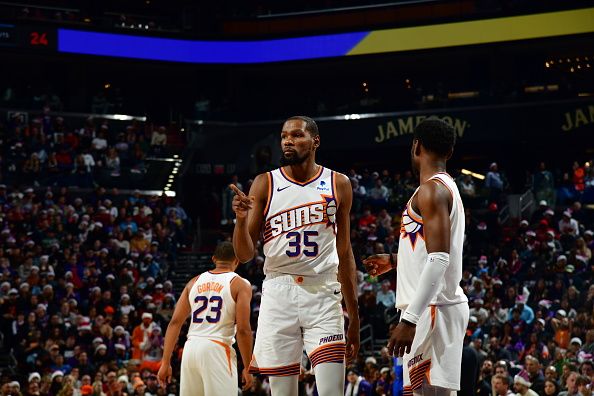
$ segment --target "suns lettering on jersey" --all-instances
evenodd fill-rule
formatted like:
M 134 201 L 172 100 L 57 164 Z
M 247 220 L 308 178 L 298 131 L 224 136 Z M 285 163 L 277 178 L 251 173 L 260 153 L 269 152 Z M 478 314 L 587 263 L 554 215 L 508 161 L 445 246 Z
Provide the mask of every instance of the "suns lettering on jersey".
M 414 251 L 417 240 L 419 237 L 424 240 L 424 234 L 423 223 L 421 219 L 417 218 L 414 214 L 410 213 L 408 204 L 402 215 L 401 225 L 400 229 L 401 235 L 403 240 L 408 239 L 411 244 L 412 250 Z
M 325 223 L 327 227 L 333 227 L 335 232 L 337 205 L 334 197 L 321 194 L 322 200 L 316 202 L 312 202 L 280 212 L 269 217 L 264 227 L 264 244 L 275 238 L 291 231 L 297 229 L 310 225 Z

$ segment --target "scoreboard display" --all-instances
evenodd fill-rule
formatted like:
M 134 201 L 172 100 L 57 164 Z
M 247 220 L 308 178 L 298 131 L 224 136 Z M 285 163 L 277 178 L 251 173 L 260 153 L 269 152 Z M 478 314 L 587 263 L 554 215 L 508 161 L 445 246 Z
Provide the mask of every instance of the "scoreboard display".
M 56 39 L 57 39 L 56 29 L 51 27 L 29 26 L 22 26 L 11 24 L 0 23 L 0 49 L 5 48 L 21 48 L 26 49 L 55 51 L 57 47 Z

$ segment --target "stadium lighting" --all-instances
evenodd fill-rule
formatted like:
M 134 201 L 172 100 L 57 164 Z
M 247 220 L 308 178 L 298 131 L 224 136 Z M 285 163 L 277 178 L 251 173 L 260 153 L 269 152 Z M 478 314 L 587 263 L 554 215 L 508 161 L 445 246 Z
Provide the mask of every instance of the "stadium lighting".
M 481 174 L 477 173 L 471 171 L 466 169 L 462 169 L 461 172 L 462 174 L 469 175 L 476 178 L 480 180 L 484 180 L 485 178 L 485 176 Z
M 168 191 L 164 191 L 165 195 L 169 197 L 174 197 L 176 196 L 176 192 L 175 191 L 171 191 L 167 190 Z

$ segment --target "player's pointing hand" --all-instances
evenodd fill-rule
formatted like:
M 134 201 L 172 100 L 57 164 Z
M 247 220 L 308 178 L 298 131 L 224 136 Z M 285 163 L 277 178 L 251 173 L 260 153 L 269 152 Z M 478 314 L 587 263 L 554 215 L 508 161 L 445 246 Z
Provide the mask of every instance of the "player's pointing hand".
M 230 184 L 229 187 L 236 195 L 234 197 L 232 203 L 232 208 L 238 218 L 245 218 L 247 215 L 249 210 L 252 209 L 254 200 L 255 198 L 252 196 L 246 196 L 235 184 Z

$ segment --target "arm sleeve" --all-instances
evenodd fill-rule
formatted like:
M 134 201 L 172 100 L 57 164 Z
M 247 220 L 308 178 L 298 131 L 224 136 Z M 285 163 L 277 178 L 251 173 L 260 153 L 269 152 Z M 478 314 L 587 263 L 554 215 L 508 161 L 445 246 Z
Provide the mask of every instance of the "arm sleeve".
M 416 325 L 421 315 L 431 302 L 438 292 L 446 270 L 449 265 L 449 253 L 441 252 L 434 252 L 428 254 L 427 262 L 420 276 L 419 285 L 413 300 L 406 309 L 401 318 Z

